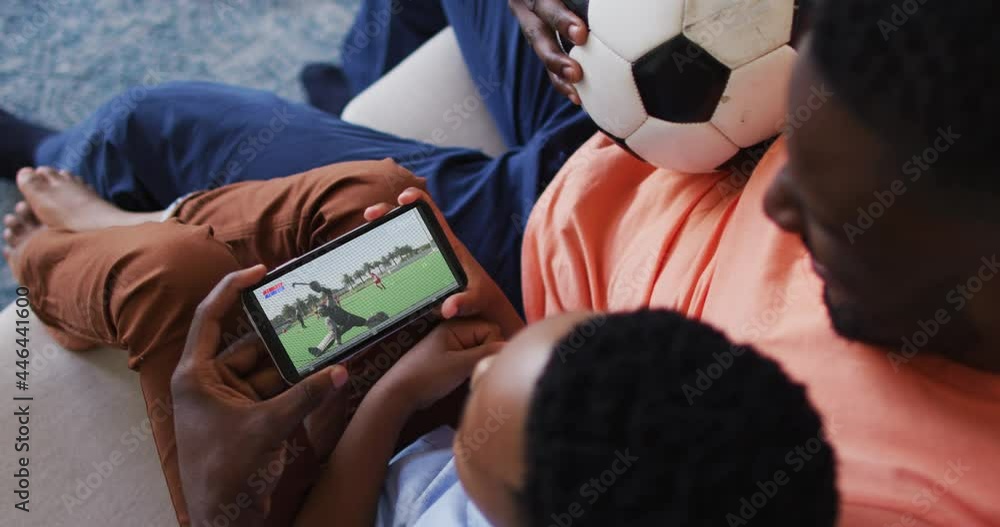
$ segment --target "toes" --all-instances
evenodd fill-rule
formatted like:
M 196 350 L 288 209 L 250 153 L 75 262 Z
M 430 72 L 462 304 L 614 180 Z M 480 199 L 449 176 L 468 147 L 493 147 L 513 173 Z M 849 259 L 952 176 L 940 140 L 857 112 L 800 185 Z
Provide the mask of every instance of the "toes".
M 4 229 L 3 233 L 3 237 L 5 242 L 8 246 L 15 246 L 15 234 L 10 227 Z
M 80 186 L 84 187 L 88 189 L 93 189 L 88 183 L 87 184 L 81 176 L 73 174 L 73 173 L 65 170 L 61 170 L 60 175 L 64 177 L 69 181 L 74 182 Z
M 73 174 L 69 170 L 60 169 L 58 173 L 60 177 L 72 181 L 78 182 L 78 183 L 82 182 L 82 178 Z
M 36 174 L 34 169 L 30 167 L 24 167 L 17 172 L 15 180 L 18 185 L 24 184 L 28 183 L 35 178 Z
M 20 201 L 15 205 L 14 212 L 18 219 L 27 225 L 34 226 L 38 225 L 39 221 L 26 201 Z
M 4 229 L 5 240 L 12 244 L 22 235 L 25 229 L 25 225 L 15 216 L 10 214 L 6 214 L 3 219 L 5 230 Z
M 7 242 L 14 242 L 24 234 L 25 225 L 18 217 L 12 214 L 7 214 L 3 216 L 4 235 L 4 239 L 7 240 L 7 234 L 10 233 L 10 240 Z
M 91 187 L 82 177 L 71 172 L 66 170 L 60 170 L 59 175 L 66 179 L 66 180 L 70 182 L 74 182 L 78 185 L 86 188 L 91 189 Z
M 59 176 L 59 172 L 55 168 L 48 166 L 41 166 L 36 169 L 36 172 L 40 173 L 46 176 L 51 178 L 55 178 Z
M 17 173 L 16 181 L 18 188 L 24 193 L 29 193 L 43 189 L 48 185 L 49 178 L 41 169 L 23 168 Z

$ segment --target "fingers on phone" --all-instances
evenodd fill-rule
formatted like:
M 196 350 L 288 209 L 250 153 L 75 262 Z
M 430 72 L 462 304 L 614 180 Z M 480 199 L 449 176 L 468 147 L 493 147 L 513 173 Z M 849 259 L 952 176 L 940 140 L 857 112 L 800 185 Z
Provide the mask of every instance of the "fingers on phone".
M 451 319 L 459 317 L 472 316 L 480 314 L 476 300 L 474 290 L 470 289 L 453 295 L 444 301 L 441 307 L 442 315 L 445 319 Z
M 364 212 L 364 216 L 365 220 L 370 222 L 379 219 L 394 208 L 393 204 L 385 203 L 378 203 L 367 208 Z
M 397 196 L 397 202 L 399 206 L 407 205 L 416 201 L 422 199 L 430 204 L 441 220 L 440 214 L 430 197 L 422 190 L 416 187 L 407 187 Z M 366 221 L 373 221 L 380 218 L 395 208 L 397 206 L 389 203 L 377 203 L 366 208 L 363 215 Z
M 260 369 L 254 372 L 248 377 L 247 382 L 262 399 L 269 399 L 274 397 L 281 393 L 287 388 L 287 384 L 285 383 L 276 369 L 272 368 Z
M 400 206 L 408 205 L 417 201 L 422 200 L 430 206 L 443 230 L 453 243 L 457 240 L 446 219 L 436 204 L 425 191 L 416 187 L 410 187 L 402 191 L 398 198 L 398 202 Z
M 266 356 L 266 351 L 260 338 L 254 331 L 241 337 L 218 356 L 218 359 L 235 373 L 241 376 L 245 375 L 253 371 L 262 357 Z
M 252 285 L 261 279 L 266 273 L 266 267 L 260 264 L 255 266 L 230 273 L 223 278 L 200 304 L 196 313 L 196 319 L 200 317 L 206 320 L 217 321 L 223 316 L 238 298 L 241 290 Z

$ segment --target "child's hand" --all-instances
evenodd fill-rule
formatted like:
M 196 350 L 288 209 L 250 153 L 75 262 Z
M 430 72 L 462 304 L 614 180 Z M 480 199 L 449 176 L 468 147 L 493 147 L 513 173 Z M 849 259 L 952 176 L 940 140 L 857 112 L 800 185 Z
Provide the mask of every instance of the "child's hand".
M 466 290 L 449 297 L 441 306 L 441 314 L 446 319 L 477 316 L 484 318 L 500 326 L 503 337 L 509 339 L 524 326 L 524 322 L 501 289 L 453 232 L 437 206 L 423 190 L 411 187 L 402 191 L 397 200 L 400 206 L 410 204 L 420 199 L 430 205 L 452 247 L 468 278 L 468 284 Z M 382 217 L 397 205 L 381 203 L 368 207 L 364 214 L 365 220 L 370 222 Z
M 374 389 L 387 391 L 385 395 L 406 405 L 413 411 L 427 408 L 453 391 L 469 378 L 475 366 L 482 358 L 496 353 L 503 344 L 499 327 L 476 319 L 463 319 L 452 321 L 445 321 L 419 342 L 396 363 L 376 385 Z

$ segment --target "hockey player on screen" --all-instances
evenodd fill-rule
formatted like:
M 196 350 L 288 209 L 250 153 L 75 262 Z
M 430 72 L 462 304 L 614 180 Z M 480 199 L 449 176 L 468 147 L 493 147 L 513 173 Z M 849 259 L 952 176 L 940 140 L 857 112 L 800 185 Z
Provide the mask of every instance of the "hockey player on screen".
M 339 297 L 332 289 L 324 287 L 317 280 L 309 283 L 292 283 L 293 287 L 301 285 L 307 286 L 315 292 L 321 295 L 321 300 L 315 312 L 325 319 L 330 332 L 316 347 L 310 347 L 309 351 L 313 356 L 320 357 L 335 341 L 338 346 L 342 344 L 342 335 L 351 329 L 363 326 L 374 326 L 388 318 L 385 313 L 378 313 L 367 320 L 344 309 L 340 304 Z
M 304 318 L 307 314 L 307 308 L 305 304 L 301 299 L 297 299 L 295 306 L 295 315 L 302 328 L 306 328 L 307 327 L 304 322 Z

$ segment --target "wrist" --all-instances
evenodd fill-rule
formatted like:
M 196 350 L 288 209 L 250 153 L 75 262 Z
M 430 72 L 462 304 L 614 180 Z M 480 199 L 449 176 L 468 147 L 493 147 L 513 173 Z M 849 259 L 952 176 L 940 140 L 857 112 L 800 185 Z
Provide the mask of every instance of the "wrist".
M 377 410 L 381 419 L 391 423 L 398 423 L 400 427 L 418 410 L 416 398 L 412 396 L 398 383 L 381 381 L 390 381 L 390 378 L 384 378 L 373 386 L 363 401 L 361 407 L 368 405 Z

